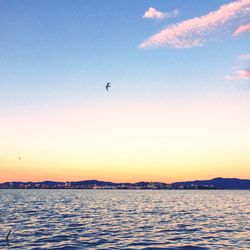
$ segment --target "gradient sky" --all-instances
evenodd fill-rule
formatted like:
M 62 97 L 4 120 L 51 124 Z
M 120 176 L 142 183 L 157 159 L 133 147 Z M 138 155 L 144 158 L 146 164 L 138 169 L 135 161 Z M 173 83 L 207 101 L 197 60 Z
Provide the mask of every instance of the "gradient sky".
M 18 180 L 22 181 L 55 180 L 67 181 L 74 180 L 95 179 L 115 181 L 161 181 L 168 182 L 195 179 L 208 179 L 219 176 L 228 177 L 250 178 L 250 0 L 229 1 L 223 0 L 182 0 L 127 1 L 35 0 L 0 0 L 0 182 Z M 108 80 L 112 82 L 111 92 L 106 92 L 105 85 Z

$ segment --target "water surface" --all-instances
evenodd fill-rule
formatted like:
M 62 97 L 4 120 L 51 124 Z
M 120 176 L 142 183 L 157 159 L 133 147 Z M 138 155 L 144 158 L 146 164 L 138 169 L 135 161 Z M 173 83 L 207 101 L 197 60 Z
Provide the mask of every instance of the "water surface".
M 0 249 L 100 249 L 199 249 L 250 249 L 250 191 L 200 190 L 65 190 L 0 190 Z M 8 243 L 4 240 L 10 228 L 12 232 Z

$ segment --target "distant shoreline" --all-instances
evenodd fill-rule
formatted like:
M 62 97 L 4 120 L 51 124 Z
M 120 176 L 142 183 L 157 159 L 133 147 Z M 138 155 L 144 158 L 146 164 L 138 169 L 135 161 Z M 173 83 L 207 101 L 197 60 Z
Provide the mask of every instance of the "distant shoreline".
M 228 189 L 216 188 L 194 188 L 178 188 L 166 189 L 162 189 L 138 188 L 131 189 L 131 188 L 126 189 L 116 188 L 118 189 L 106 188 L 0 188 L 0 190 L 94 190 L 98 191 L 103 190 L 117 190 L 121 191 L 128 190 L 150 190 L 156 190 L 154 191 L 161 190 L 168 190 L 172 191 L 179 190 L 185 190 L 183 191 L 190 190 L 196 190 L 207 191 L 209 190 L 214 191 L 218 190 L 222 191 L 223 190 L 228 191 L 226 190 L 233 191 L 250 191 L 250 188 L 236 189 L 226 188 Z
M 200 180 L 181 182 L 175 182 L 170 184 L 162 182 L 146 182 L 126 183 L 122 183 L 108 182 L 96 180 L 87 180 L 71 182 L 57 182 L 53 181 L 33 182 L 10 182 L 0 183 L 0 189 L 68 189 L 66 190 L 75 189 L 81 189 L 114 190 L 250 190 L 250 180 L 246 179 L 228 178 L 223 178 L 219 177 L 209 180 Z

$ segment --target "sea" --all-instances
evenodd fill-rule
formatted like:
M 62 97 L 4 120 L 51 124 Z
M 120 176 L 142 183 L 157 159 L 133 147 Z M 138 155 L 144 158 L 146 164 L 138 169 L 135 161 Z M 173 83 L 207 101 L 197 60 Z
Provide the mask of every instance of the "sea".
M 196 250 L 211 249 L 250 249 L 250 190 L 154 190 L 0 190 L 0 249 L 22 249 L 26 250 L 41 249 L 143 249 L 162 249 L 183 250 L 192 249 Z M 10 229 L 11 231 L 8 240 L 5 239 Z

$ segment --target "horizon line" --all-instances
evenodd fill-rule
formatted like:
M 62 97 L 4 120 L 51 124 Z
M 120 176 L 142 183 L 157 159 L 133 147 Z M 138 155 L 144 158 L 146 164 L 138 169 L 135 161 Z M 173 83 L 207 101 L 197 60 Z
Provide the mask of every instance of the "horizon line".
M 217 179 L 232 179 L 245 180 L 250 180 L 250 178 L 248 179 L 247 178 L 245 179 L 234 177 L 213 177 L 215 178 L 207 179 L 197 179 L 193 180 L 177 181 L 169 183 L 161 181 L 145 181 L 127 182 L 121 182 L 111 181 L 92 179 L 79 180 L 71 181 L 56 181 L 52 180 L 34 181 L 10 181 L 0 182 L 0 184 L 7 183 L 19 182 L 26 183 L 32 183 L 55 182 L 68 183 L 75 182 L 92 181 L 104 182 L 108 182 L 116 184 L 122 184 L 127 183 L 134 184 L 143 182 L 152 183 L 159 183 L 170 184 L 182 182 L 188 182 L 201 181 L 205 181 Z

